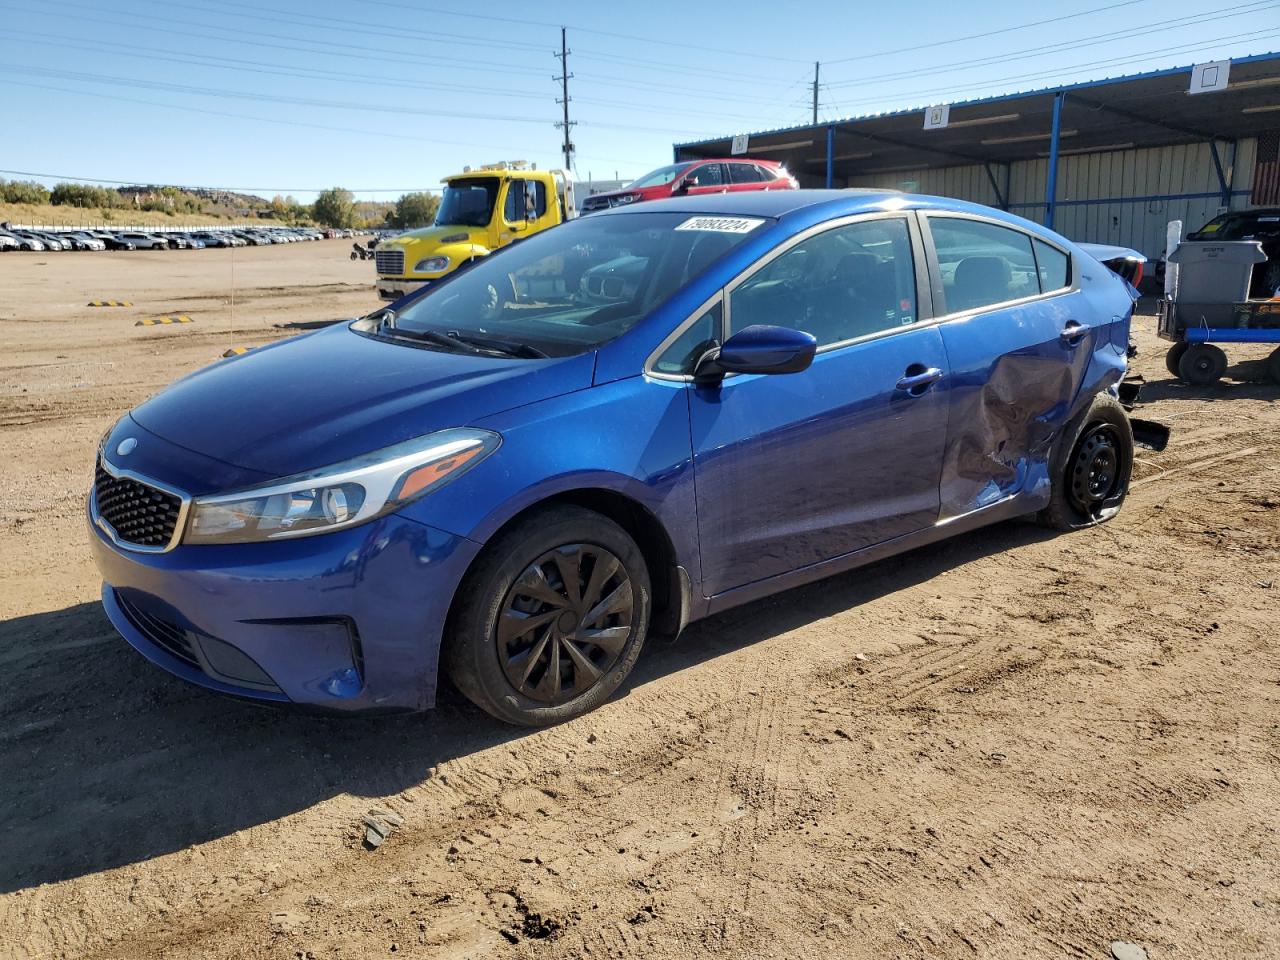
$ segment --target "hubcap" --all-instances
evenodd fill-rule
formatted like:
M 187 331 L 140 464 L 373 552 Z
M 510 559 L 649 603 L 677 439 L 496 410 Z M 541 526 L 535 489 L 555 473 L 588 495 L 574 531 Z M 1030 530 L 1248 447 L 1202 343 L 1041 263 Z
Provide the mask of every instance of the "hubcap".
M 498 657 L 510 684 L 524 696 L 546 704 L 561 704 L 585 692 L 617 663 L 632 632 L 633 596 L 631 580 L 619 558 L 601 546 L 571 543 L 541 555 L 521 573 L 505 598 L 495 631 Z
M 1123 479 L 1119 439 L 1113 426 L 1102 423 L 1089 431 L 1081 440 L 1071 466 L 1069 476 L 1071 500 L 1074 506 L 1082 512 L 1095 517 L 1099 514 L 1104 504 L 1118 493 Z

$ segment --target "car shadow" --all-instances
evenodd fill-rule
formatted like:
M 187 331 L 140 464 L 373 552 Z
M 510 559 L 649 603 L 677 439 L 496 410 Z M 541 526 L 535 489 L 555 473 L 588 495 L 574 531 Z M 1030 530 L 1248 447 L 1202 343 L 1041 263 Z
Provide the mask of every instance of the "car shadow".
M 490 719 L 443 683 L 438 708 L 424 715 L 359 719 L 328 718 L 240 702 L 190 686 L 151 666 L 118 638 L 97 603 L 0 621 L 0 665 L 7 679 L 0 701 L 0 769 L 10 772 L 0 783 L 0 893 L 65 880 L 153 858 L 288 816 L 338 794 L 383 797 L 422 783 L 434 765 L 524 737 L 530 732 Z M 691 625 L 676 641 L 654 640 L 621 693 L 874 599 L 914 586 L 950 568 L 1051 536 L 1029 524 L 1005 523 L 768 598 Z

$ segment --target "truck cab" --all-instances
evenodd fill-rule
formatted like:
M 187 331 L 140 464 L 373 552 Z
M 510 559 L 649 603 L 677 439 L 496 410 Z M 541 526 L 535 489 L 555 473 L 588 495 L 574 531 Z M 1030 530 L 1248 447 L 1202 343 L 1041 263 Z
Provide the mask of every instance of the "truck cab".
M 445 178 L 441 202 L 433 226 L 413 230 L 379 243 L 375 252 L 378 294 L 382 300 L 395 300 L 438 281 L 478 257 L 570 219 L 576 215 L 571 175 L 565 170 L 538 171 L 522 161 L 487 165 Z

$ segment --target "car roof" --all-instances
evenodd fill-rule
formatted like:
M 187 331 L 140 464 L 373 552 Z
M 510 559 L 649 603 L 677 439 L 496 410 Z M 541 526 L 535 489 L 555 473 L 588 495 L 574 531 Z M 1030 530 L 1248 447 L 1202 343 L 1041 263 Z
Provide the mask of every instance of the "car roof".
M 649 212 L 663 212 L 780 218 L 795 211 L 821 204 L 847 208 L 841 211 L 849 214 L 879 209 L 878 205 L 889 199 L 904 199 L 898 191 L 852 188 L 839 190 L 806 189 L 800 190 L 760 190 L 677 197 L 656 202 L 611 208 L 591 215 L 596 216 L 634 215 Z

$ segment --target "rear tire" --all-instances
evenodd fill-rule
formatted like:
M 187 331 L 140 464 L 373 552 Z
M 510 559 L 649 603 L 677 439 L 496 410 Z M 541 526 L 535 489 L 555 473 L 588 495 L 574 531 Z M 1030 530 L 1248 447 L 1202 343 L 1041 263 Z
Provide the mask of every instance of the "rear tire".
M 1221 349 L 1210 343 L 1189 344 L 1179 361 L 1179 375 L 1185 382 L 1199 386 L 1206 386 L 1217 382 L 1226 371 L 1227 357 Z
M 1168 371 L 1173 377 L 1181 377 L 1179 362 L 1189 346 L 1188 342 L 1182 341 L 1171 346 L 1166 355 L 1165 364 Z
M 442 652 L 442 668 L 458 689 L 478 706 L 502 721 L 523 726 L 547 726 L 571 719 L 597 708 L 615 692 L 632 670 L 648 632 L 652 595 L 647 566 L 639 547 L 624 529 L 599 513 L 572 506 L 552 506 L 530 513 L 490 543 L 462 584 Z
M 1119 512 L 1127 495 L 1132 472 L 1134 445 L 1132 430 L 1127 414 L 1118 401 L 1109 394 L 1100 394 L 1065 427 L 1050 461 L 1052 484 L 1050 503 L 1035 517 L 1041 525 L 1058 530 L 1076 530 L 1106 522 Z

